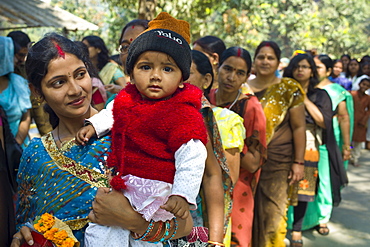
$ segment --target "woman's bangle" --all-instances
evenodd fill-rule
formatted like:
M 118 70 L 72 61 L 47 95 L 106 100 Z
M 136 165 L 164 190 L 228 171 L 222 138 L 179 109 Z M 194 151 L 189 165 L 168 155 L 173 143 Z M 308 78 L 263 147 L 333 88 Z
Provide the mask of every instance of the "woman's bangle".
M 226 246 L 222 243 L 214 241 L 209 240 L 208 243 L 216 247 L 221 246 L 219 247 L 223 247 Z
M 305 165 L 304 164 L 304 162 L 302 162 L 294 161 L 293 164 Z
M 342 146 L 343 150 L 351 151 L 353 148 L 351 145 L 344 145 Z
M 162 227 L 163 229 L 164 222 L 161 221 L 159 224 L 159 226 L 157 230 L 157 231 L 153 237 L 145 241 L 151 242 L 157 239 L 161 232 L 162 232 Z
M 152 220 L 151 220 L 147 229 L 145 233 L 141 236 L 138 234 L 133 232 L 132 235 L 135 241 L 136 239 L 137 241 L 142 240 L 148 236 L 152 231 L 154 227 L 154 223 L 156 223 Z
M 164 233 L 162 237 L 159 241 L 161 242 L 165 241 L 168 236 L 169 236 L 169 232 L 171 227 L 171 221 L 167 220 L 165 223 L 165 229 Z
M 172 238 L 176 235 L 178 228 L 178 223 L 176 217 L 173 218 L 174 222 L 174 231 L 170 238 L 168 240 L 174 239 Z

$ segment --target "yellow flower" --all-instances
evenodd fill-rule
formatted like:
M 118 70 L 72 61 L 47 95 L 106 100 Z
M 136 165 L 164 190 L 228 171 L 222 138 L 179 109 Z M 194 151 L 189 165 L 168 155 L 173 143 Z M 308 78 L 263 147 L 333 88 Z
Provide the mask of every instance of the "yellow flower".
M 44 233 L 43 236 L 47 239 L 53 241 L 55 240 L 55 235 L 58 231 L 60 229 L 56 228 L 53 228 L 49 230 Z
M 61 246 L 62 247 L 73 247 L 75 243 L 75 242 L 72 238 L 68 238 L 64 240 Z
M 50 229 L 55 223 L 54 215 L 53 217 L 51 214 L 46 213 L 42 215 L 40 220 L 41 220 L 44 226 Z
M 55 240 L 65 240 L 68 236 L 67 232 L 65 230 L 61 230 L 54 234 Z

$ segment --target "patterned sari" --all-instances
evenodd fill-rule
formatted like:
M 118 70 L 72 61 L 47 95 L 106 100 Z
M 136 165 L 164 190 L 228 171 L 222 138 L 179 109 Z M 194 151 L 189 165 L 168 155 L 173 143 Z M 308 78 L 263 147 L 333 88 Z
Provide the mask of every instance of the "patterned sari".
M 226 232 L 231 214 L 233 186 L 229 173 L 229 169 L 227 165 L 219 131 L 211 106 L 207 99 L 203 95 L 202 102 L 202 107 L 201 111 L 209 134 L 211 135 L 210 140 L 212 143 L 214 153 L 219 165 L 222 170 L 222 177 L 224 192 L 225 218 L 224 221 L 224 235 Z M 171 246 L 187 246 L 192 247 L 208 246 L 208 217 L 204 192 L 201 185 L 200 193 L 197 198 L 197 210 L 191 212 L 194 223 L 194 227 L 192 232 L 189 236 L 179 239 L 171 240 Z
M 268 144 L 267 153 L 268 157 L 266 163 L 262 166 L 261 171 L 260 179 L 257 187 L 255 199 L 255 214 L 253 226 L 252 246 L 258 247 L 271 246 L 285 246 L 284 241 L 286 233 L 286 211 L 288 203 L 288 177 L 293 161 L 293 154 L 294 147 L 292 130 L 290 126 L 290 119 L 289 110 L 303 104 L 304 96 L 304 92 L 299 83 L 292 79 L 288 78 L 282 78 L 280 83 L 272 85 L 263 91 L 255 93 L 262 105 L 266 118 L 266 139 Z
M 107 187 L 107 179 L 105 175 L 106 168 L 105 163 L 111 144 L 111 138 L 107 136 L 97 139 L 90 139 L 89 143 L 85 146 L 78 145 L 72 140 L 67 143 L 60 149 L 57 147 L 51 132 L 40 138 L 34 138 L 23 154 L 18 174 L 18 195 L 16 219 L 18 229 L 23 224 L 46 212 L 51 214 L 68 224 L 83 247 L 83 234 L 88 222 L 88 215 L 92 208 L 92 204 L 98 187 Z
M 320 159 L 318 165 L 319 182 L 318 187 L 317 194 L 313 202 L 309 202 L 303 223 L 302 230 L 306 230 L 316 226 L 316 225 L 328 223 L 332 212 L 333 206 L 338 206 L 341 200 L 341 188 L 346 185 L 348 181 L 345 169 L 348 167 L 348 161 L 343 162 L 341 150 L 343 143 L 341 131 L 337 117 L 330 119 L 332 126 L 331 130 L 326 129 L 327 140 L 324 145 L 320 145 Z M 353 102 L 351 94 L 338 84 L 333 83 L 322 88 L 326 90 L 330 97 L 332 102 L 332 111 L 336 114 L 339 103 L 346 100 L 347 109 L 350 120 L 350 138 L 352 138 L 354 117 Z
M 254 173 L 250 173 L 245 169 L 241 167 L 238 180 L 235 185 L 233 196 L 232 223 L 232 242 L 240 246 L 249 246 L 251 240 L 254 202 L 254 192 L 259 178 L 260 170 Z M 246 133 L 245 146 L 241 155 L 245 154 L 251 144 L 256 143 L 257 149 L 261 156 L 261 162 L 262 164 L 266 157 L 266 140 L 265 142 L 266 120 L 260 104 L 255 96 L 250 94 L 246 98 L 239 99 L 230 109 L 241 116 L 244 120 L 244 125 Z M 216 90 L 212 90 L 209 96 L 212 104 L 216 105 Z M 230 107 L 231 102 L 224 105 L 220 105 L 220 107 Z

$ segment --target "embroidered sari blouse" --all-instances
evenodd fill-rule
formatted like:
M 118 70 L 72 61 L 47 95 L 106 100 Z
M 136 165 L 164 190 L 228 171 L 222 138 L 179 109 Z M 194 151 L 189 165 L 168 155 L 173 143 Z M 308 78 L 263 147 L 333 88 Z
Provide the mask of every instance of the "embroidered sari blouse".
M 75 236 L 79 241 L 83 241 L 83 231 L 88 221 L 88 214 L 92 208 L 92 204 L 98 187 L 107 187 L 107 183 L 105 162 L 111 145 L 110 137 L 106 136 L 99 139 L 90 139 L 88 145 L 84 146 L 78 145 L 72 140 L 64 145 L 61 149 L 58 149 L 51 132 L 40 138 L 34 138 L 24 152 L 22 156 L 17 179 L 18 183 L 18 194 L 16 219 L 18 227 L 30 220 L 46 212 L 52 214 L 69 225 L 74 232 Z

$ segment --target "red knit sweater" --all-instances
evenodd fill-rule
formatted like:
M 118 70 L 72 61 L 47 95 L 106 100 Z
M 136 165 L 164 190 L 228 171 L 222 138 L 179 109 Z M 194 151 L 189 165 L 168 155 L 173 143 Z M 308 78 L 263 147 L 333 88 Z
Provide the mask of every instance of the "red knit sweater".
M 173 183 L 175 171 L 175 163 L 174 154 L 182 145 L 193 139 L 201 140 L 205 145 L 207 141 L 207 134 L 202 115 L 199 111 L 201 107 L 201 100 L 202 92 L 196 87 L 186 83 L 184 89 L 178 89 L 170 99 L 164 100 L 153 100 L 143 99 L 134 85 L 129 85 L 115 98 L 113 110 L 114 122 L 112 130 L 112 151 L 108 159 L 108 165 L 115 168 L 120 173 L 115 176 L 111 182 L 112 187 L 117 190 L 125 188 L 124 181 L 119 177 L 129 174 L 143 178 Z

